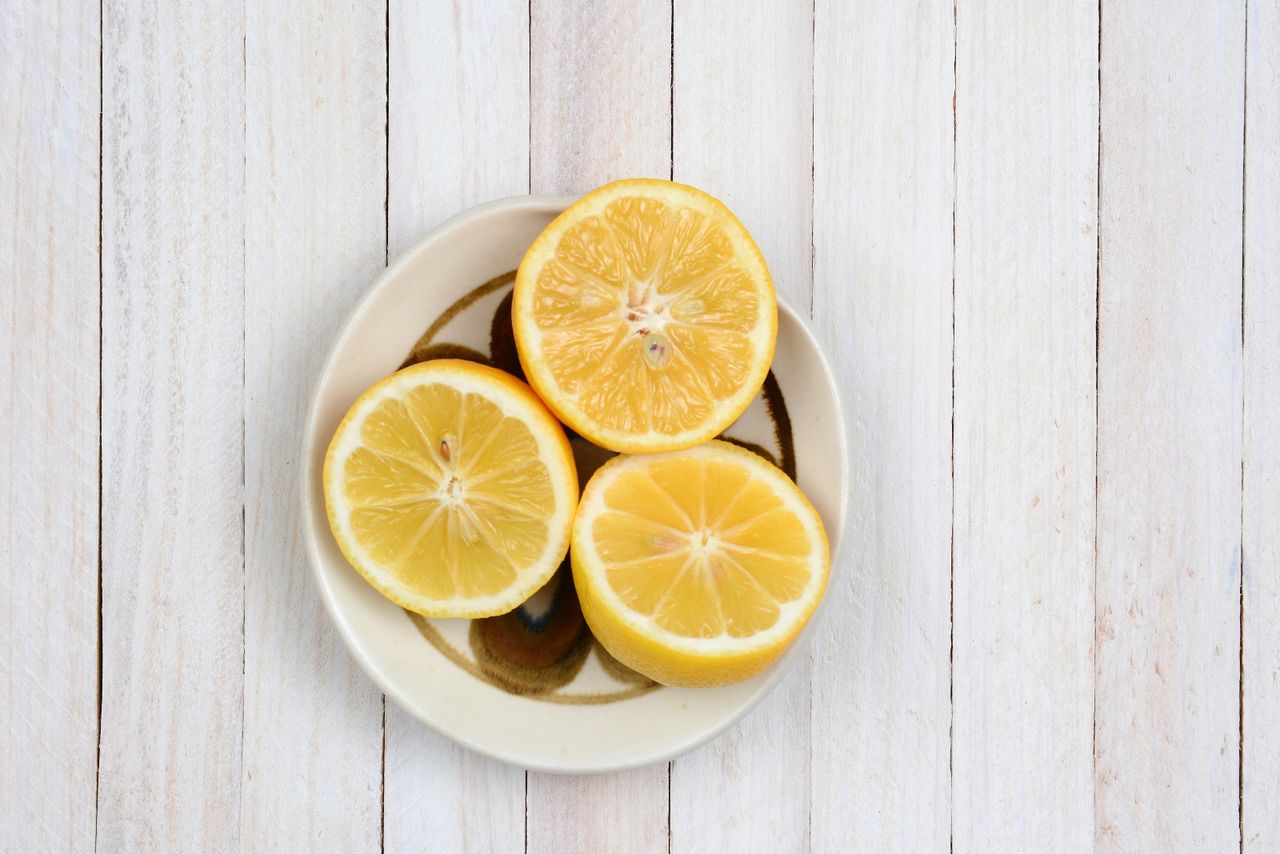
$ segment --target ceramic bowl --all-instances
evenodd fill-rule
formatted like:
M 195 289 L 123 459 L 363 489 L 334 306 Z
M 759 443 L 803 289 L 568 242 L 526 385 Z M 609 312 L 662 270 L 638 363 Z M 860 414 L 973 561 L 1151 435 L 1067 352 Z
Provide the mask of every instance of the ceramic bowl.
M 327 610 L 354 657 L 388 697 L 433 729 L 476 751 L 525 768 L 556 772 L 595 772 L 630 768 L 670 759 L 714 738 L 756 705 L 807 650 L 815 619 L 776 665 L 749 681 L 721 688 L 681 689 L 659 686 L 617 662 L 598 645 L 583 622 L 566 565 L 541 592 L 514 613 L 484 620 L 429 619 L 407 612 L 379 595 L 343 558 L 327 526 L 322 489 L 322 463 L 329 440 L 351 403 L 372 383 L 407 364 L 437 357 L 470 358 L 519 372 L 510 330 L 510 293 L 515 270 L 532 239 L 574 199 L 530 196 L 499 200 L 474 207 L 446 221 L 391 264 L 355 307 L 337 338 L 315 386 L 303 443 L 302 490 L 304 532 L 308 555 Z M 780 303 L 776 354 L 765 390 L 724 436 L 763 453 L 795 478 L 823 518 L 831 542 L 835 585 L 845 518 L 848 459 L 841 406 L 832 373 L 812 333 L 792 309 Z M 578 439 L 573 440 L 582 483 L 608 454 Z

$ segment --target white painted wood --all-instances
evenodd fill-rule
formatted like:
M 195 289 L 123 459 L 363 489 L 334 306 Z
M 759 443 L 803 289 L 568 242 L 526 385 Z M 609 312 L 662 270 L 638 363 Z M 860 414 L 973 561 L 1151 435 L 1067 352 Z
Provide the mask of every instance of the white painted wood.
M 102 850 L 231 849 L 239 840 L 243 635 L 242 459 L 244 270 L 242 9 L 223 5 L 171 9 L 121 0 L 103 5 L 102 300 L 102 687 L 98 845 Z
M 839 375 L 851 436 L 850 522 L 843 561 L 834 570 L 823 624 L 814 641 L 812 672 L 811 843 L 815 851 L 947 851 L 950 831 L 949 732 L 949 588 L 951 505 L 950 454 L 952 318 L 953 96 L 954 31 L 951 4 L 903 4 L 890 0 L 853 4 L 820 1 L 815 11 L 814 318 Z
M 525 771 L 484 757 L 425 728 L 423 724 L 387 702 L 386 735 L 384 850 L 390 852 L 455 851 L 524 852 Z
M 808 313 L 812 287 L 812 8 L 806 4 L 710 2 L 678 2 L 674 9 L 673 178 L 702 188 L 722 199 L 743 221 L 761 247 L 780 293 L 802 312 Z M 709 746 L 673 762 L 671 782 L 671 850 L 678 852 L 735 851 L 802 851 L 807 847 L 809 818 L 809 664 L 807 656 L 758 710 Z
M 668 833 L 667 766 L 589 777 L 579 777 L 529 773 L 528 854 L 592 854 L 596 852 L 626 852 L 630 854 L 668 851 L 671 840 Z M 708 816 L 707 821 L 718 821 L 720 817 Z M 661 798 L 653 796 L 660 790 Z
M 1242 427 L 1241 246 L 1244 45 L 1243 4 L 1182 2 L 1153 15 L 1148 4 L 1119 0 L 1102 4 L 1100 250 L 1098 388 L 1098 546 L 1096 600 L 1096 844 L 1103 851 L 1235 849 L 1238 844 L 1239 615 Z
M 531 192 L 553 194 L 580 193 L 619 177 L 670 177 L 671 11 L 667 4 L 640 1 L 590 0 L 568 4 L 553 0 L 530 0 L 530 97 Z
M 1274 48 L 1280 41 L 1280 6 L 1254 0 L 1248 8 L 1246 148 L 1245 152 L 1244 363 L 1243 669 L 1242 826 L 1244 853 L 1257 854 L 1280 850 L 1280 663 L 1280 499 L 1280 157 L 1280 56 Z
M 957 7 L 956 223 L 954 441 L 953 851 L 1086 851 L 1093 841 L 1093 607 L 1095 492 L 1095 349 L 1097 177 L 1097 6 L 1070 2 L 1043 3 L 1028 15 L 1015 2 L 960 2 Z
M 1280 657 L 1277 517 L 1280 513 L 1280 160 L 1280 11 L 1263 2 L 1244 3 L 1101 4 L 1101 197 L 1096 204 L 1098 4 L 753 3 L 419 4 L 266 2 L 171 7 L 107 0 L 100 46 L 97 3 L 16 3 L 0 11 L 0 470 L 0 697 L 0 850 L 103 850 L 807 850 L 1229 850 L 1270 851 L 1280 846 Z M 394 254 L 442 218 L 478 200 L 517 192 L 579 192 L 614 177 L 671 174 L 720 194 L 757 235 L 785 296 L 813 311 L 840 375 L 853 435 L 852 526 L 811 659 L 735 731 L 672 766 L 583 779 L 532 774 L 525 774 L 470 754 L 387 707 L 376 690 L 350 659 L 319 604 L 299 542 L 297 442 L 318 364 L 348 309 Z M 98 547 L 103 565 L 101 775 L 97 699 Z M 1094 241 L 1100 237 L 1097 399 L 1093 382 Z M 954 679 L 949 613 L 954 522 Z M 97 492 L 101 393 L 102 515 Z
M 385 255 L 386 10 L 382 2 L 357 2 L 338 5 L 250 0 L 246 14 L 246 224 L 245 435 L 246 519 L 245 714 L 241 825 L 244 848 L 255 851 L 370 851 L 380 846 L 382 699 L 349 655 L 321 606 L 302 548 L 298 490 L 299 440 L 311 389 L 323 358 L 347 311 L 383 268 Z
M 91 851 L 94 844 L 97 731 L 98 533 L 98 166 L 99 20 L 97 4 L 23 3 L 0 9 L 0 232 L 0 589 L 0 822 L 0 851 Z
M 699 750 L 671 762 L 671 852 L 741 851 L 798 852 L 809 851 L 810 804 L 810 668 L 808 660 L 798 664 L 760 705 L 724 735 Z
M 761 249 L 780 293 L 803 312 L 807 311 L 812 291 L 813 11 L 804 5 L 755 0 L 746 4 L 723 0 L 713 2 L 682 0 L 675 5 L 673 156 L 673 179 L 698 186 L 723 200 L 749 229 Z
M 671 14 L 668 5 L 642 2 L 566 4 L 532 0 L 530 12 L 530 191 L 536 193 L 579 193 L 612 179 L 642 176 L 670 177 Z M 526 847 L 528 852 L 625 851 L 666 851 L 669 843 L 669 766 L 661 765 L 623 774 L 565 777 L 529 772 L 527 779 Z
M 390 38 L 389 247 L 392 258 L 409 247 L 429 229 L 466 206 L 496 198 L 529 192 L 529 39 L 527 1 L 509 0 L 488 4 L 459 4 L 452 8 L 403 0 L 390 0 Z
M 389 13 L 389 250 L 392 260 L 443 219 L 477 202 L 528 192 L 528 4 L 514 0 L 495 5 L 461 4 L 452 7 L 393 0 Z M 386 704 L 384 850 L 388 852 L 455 851 L 524 852 L 525 772 L 473 753 L 428 729 L 393 703 Z

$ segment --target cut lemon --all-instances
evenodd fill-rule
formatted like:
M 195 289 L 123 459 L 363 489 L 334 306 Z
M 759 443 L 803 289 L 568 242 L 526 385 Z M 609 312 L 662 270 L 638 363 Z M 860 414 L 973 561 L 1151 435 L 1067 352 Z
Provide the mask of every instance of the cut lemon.
M 405 608 L 432 617 L 485 617 L 512 611 L 547 581 L 565 557 L 578 493 L 576 470 L 564 431 L 528 387 L 510 375 L 485 366 L 458 360 L 435 360 L 410 367 L 380 381 L 360 396 L 339 426 L 328 449 L 323 474 L 327 513 L 336 541 L 349 562 L 383 595 Z
M 571 557 L 575 583 L 586 620 L 597 638 L 616 659 L 660 683 L 682 686 L 706 686 L 734 682 L 758 674 L 781 655 L 808 621 L 825 589 L 829 574 L 829 546 L 821 518 L 793 482 L 782 472 L 756 454 L 726 442 L 713 441 L 690 450 L 647 456 L 620 456 L 605 464 L 587 483 L 574 525 Z
M 774 352 L 778 311 L 774 287 L 763 257 L 746 229 L 720 201 L 695 188 L 660 180 L 636 179 L 610 183 L 584 196 L 559 215 L 530 246 L 518 270 L 513 297 L 513 329 L 522 367 L 533 388 L 564 423 L 595 444 L 621 452 L 646 453 L 691 447 L 718 435 L 742 413 L 762 387 Z

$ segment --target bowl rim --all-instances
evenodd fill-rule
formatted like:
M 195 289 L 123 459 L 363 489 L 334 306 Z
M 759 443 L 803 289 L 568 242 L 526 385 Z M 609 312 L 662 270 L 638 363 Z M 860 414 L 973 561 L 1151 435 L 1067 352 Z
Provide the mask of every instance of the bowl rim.
M 714 725 L 680 739 L 665 750 L 627 762 L 588 766 L 548 763 L 495 750 L 475 742 L 468 737 L 423 715 L 415 704 L 370 657 L 336 601 L 319 550 L 312 482 L 322 391 L 328 384 L 348 329 L 367 312 L 380 293 L 424 250 L 460 228 L 497 212 L 523 209 L 556 215 L 579 196 L 519 195 L 491 200 L 463 209 L 432 228 L 401 253 L 373 280 L 345 315 L 307 392 L 309 401 L 299 449 L 298 482 L 303 540 L 309 568 L 329 618 L 350 655 L 376 687 L 413 718 L 434 731 L 469 750 L 511 766 L 539 772 L 559 774 L 600 774 L 631 770 L 667 762 L 711 742 L 736 724 L 763 701 L 794 667 L 800 655 L 809 653 L 814 636 L 824 618 L 833 578 L 805 627 L 752 693 L 744 697 L 736 709 Z M 830 557 L 833 577 L 846 560 L 849 548 L 848 527 L 850 444 L 844 400 L 829 359 L 808 319 L 778 294 L 778 310 L 794 322 L 815 352 L 834 401 L 835 427 L 842 449 L 836 549 Z

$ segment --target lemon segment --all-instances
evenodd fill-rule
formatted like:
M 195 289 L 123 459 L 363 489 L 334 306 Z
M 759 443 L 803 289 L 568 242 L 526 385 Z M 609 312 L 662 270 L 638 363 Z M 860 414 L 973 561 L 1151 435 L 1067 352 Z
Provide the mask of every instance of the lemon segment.
M 565 557 L 577 495 L 576 468 L 563 430 L 528 387 L 515 378 L 491 368 L 459 360 L 435 360 L 405 369 L 377 383 L 358 399 L 336 431 L 324 463 L 325 506 L 336 541 L 351 565 L 390 600 L 421 614 L 438 617 L 483 617 L 511 611 L 547 581 Z
M 620 452 L 653 452 L 691 447 L 718 435 L 745 410 L 764 382 L 774 350 L 777 324 L 776 294 L 766 264 L 746 229 L 722 203 L 696 188 L 661 180 L 635 179 L 610 183 L 582 197 L 554 220 L 530 246 L 517 272 L 512 307 L 513 330 L 522 366 L 533 388 L 562 421 L 595 444 Z
M 713 441 L 689 450 L 646 456 L 620 456 L 603 465 L 586 485 L 574 525 L 571 561 L 584 616 L 598 639 L 615 658 L 655 680 L 669 685 L 702 686 L 735 682 L 761 672 L 782 654 L 810 618 L 827 585 L 830 550 L 821 518 L 793 482 L 762 457 L 724 441 Z

